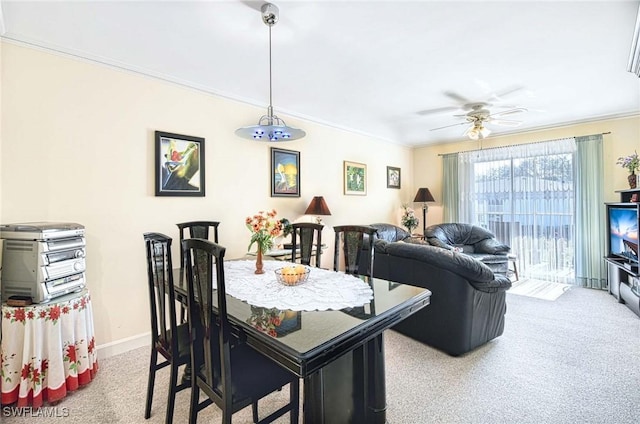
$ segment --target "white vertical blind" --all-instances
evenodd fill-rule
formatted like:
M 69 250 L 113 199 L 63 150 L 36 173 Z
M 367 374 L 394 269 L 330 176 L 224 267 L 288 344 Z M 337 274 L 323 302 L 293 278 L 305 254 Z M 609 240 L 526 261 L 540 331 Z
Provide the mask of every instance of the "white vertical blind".
M 517 255 L 520 274 L 527 277 L 574 284 L 574 267 L 575 203 L 574 156 L 576 149 L 575 138 L 557 140 L 460 153 L 458 157 L 459 193 L 459 221 L 480 225 L 494 232 L 498 239 L 510 245 L 513 253 Z

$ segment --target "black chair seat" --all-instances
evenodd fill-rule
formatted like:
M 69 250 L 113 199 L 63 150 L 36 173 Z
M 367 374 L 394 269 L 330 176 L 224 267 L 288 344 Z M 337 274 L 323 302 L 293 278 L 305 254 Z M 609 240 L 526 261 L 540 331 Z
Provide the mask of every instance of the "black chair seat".
M 167 337 L 170 339 L 177 337 L 178 351 L 178 360 L 183 364 L 188 363 L 190 359 L 191 345 L 188 323 L 184 323 L 177 326 L 175 333 L 178 336 L 175 336 L 170 329 L 167 333 Z M 164 349 L 166 354 L 170 354 L 169 347 L 166 342 L 158 341 L 156 348 L 160 350 Z
M 275 363 L 246 344 L 239 344 L 232 348 L 231 365 L 231 375 L 233 376 L 231 389 L 233 403 L 243 403 L 243 400 L 252 399 L 260 399 L 273 392 L 273 387 L 282 387 L 290 383 L 292 374 Z M 216 367 L 214 379 L 217 383 L 215 388 L 218 393 L 222 394 L 223 388 L 221 382 L 219 367 Z M 204 378 L 203 368 L 201 368 L 200 378 Z

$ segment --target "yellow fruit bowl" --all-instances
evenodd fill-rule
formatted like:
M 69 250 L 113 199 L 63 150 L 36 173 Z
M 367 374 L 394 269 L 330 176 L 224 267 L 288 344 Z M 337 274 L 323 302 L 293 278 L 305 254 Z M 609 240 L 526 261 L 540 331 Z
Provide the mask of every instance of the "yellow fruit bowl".
M 310 269 L 302 265 L 294 265 L 292 266 L 288 266 L 281 268 L 276 269 L 275 273 L 277 281 L 284 285 L 293 286 L 305 282 L 308 278 L 310 273 Z

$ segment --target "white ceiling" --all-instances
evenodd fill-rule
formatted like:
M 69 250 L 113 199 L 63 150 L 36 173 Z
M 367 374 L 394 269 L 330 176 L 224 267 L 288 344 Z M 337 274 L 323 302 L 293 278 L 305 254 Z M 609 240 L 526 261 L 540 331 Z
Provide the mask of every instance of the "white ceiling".
M 488 108 L 493 114 L 517 106 L 529 111 L 504 117 L 524 121 L 517 129 L 489 125 L 494 135 L 640 113 L 640 78 L 626 71 L 640 1 L 315 1 L 273 1 L 280 8 L 280 20 L 273 28 L 273 104 L 275 113 L 286 120 L 298 117 L 354 131 L 404 145 L 423 145 L 462 140 L 467 124 L 430 132 L 432 128 L 466 122 L 452 115 L 467 113 L 461 107 L 464 103 L 483 101 L 493 104 Z M 249 125 L 254 125 L 269 103 L 268 76 L 268 27 L 261 22 L 260 1 L 51 1 L 41 2 L 1 0 L 3 38 L 62 52 L 161 78 L 263 107 Z

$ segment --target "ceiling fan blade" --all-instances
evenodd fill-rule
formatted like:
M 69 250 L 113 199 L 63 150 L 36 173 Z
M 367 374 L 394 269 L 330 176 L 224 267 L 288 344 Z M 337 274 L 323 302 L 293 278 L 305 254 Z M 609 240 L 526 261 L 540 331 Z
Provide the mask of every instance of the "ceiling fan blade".
M 485 122 L 488 122 L 494 125 L 510 127 L 516 127 L 522 124 L 522 121 L 509 120 L 493 119 L 489 119 Z
M 462 104 L 470 103 L 470 100 L 459 94 L 451 91 L 445 91 L 444 94 L 448 97 Z
M 495 113 L 490 115 L 490 117 L 498 117 L 517 113 L 526 112 L 528 111 L 528 109 L 521 107 L 518 107 L 504 111 Z
M 443 107 L 430 109 L 423 110 L 416 113 L 419 115 L 424 115 L 435 114 L 453 111 L 459 109 L 459 107 L 451 106 L 447 107 Z
M 503 100 L 504 98 L 524 89 L 526 87 L 519 85 L 514 86 L 508 87 L 496 93 L 493 93 L 491 96 L 492 99 L 498 101 Z
M 462 122 L 460 123 L 454 124 L 441 127 L 430 129 L 430 131 L 438 130 L 446 128 L 448 128 L 461 125 L 468 124 L 468 122 Z

